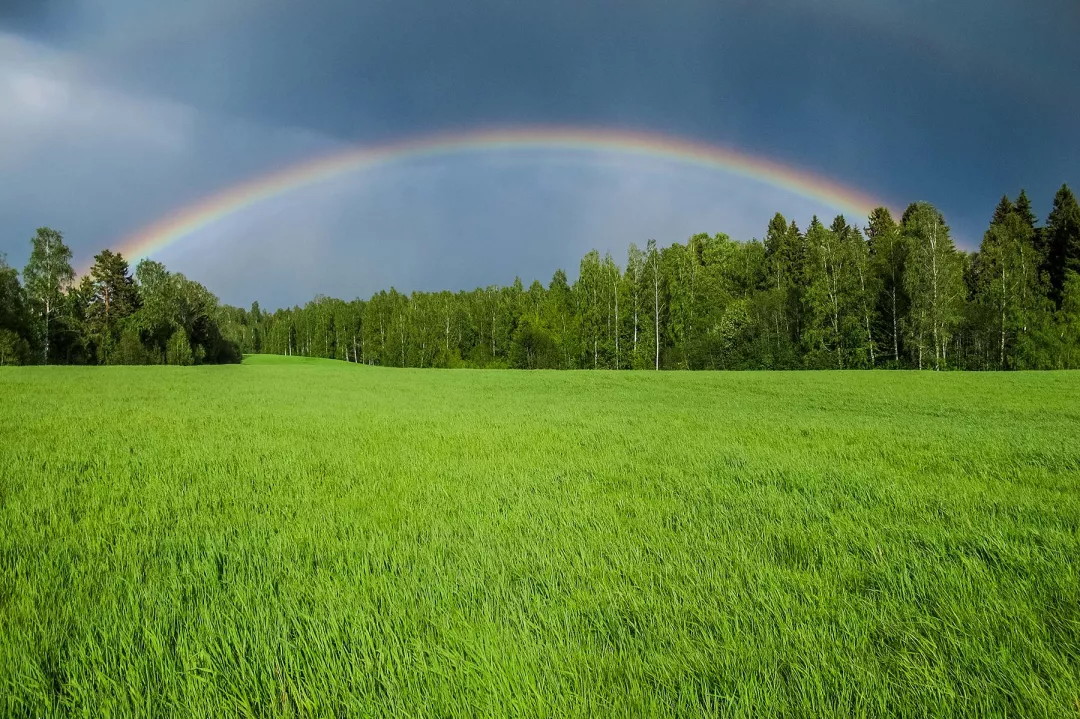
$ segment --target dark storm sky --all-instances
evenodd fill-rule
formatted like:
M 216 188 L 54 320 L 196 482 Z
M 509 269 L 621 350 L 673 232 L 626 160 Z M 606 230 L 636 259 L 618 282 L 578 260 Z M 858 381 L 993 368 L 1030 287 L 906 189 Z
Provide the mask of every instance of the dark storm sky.
M 1070 0 L 951 2 L 892 0 L 593 2 L 558 0 L 543 2 L 395 0 L 190 0 L 184 4 L 115 0 L 3 0 L 0 13 L 0 249 L 16 267 L 25 261 L 33 228 L 47 223 L 64 231 L 79 263 L 159 217 L 241 181 L 340 148 L 451 130 L 548 125 L 649 131 L 730 146 L 828 177 L 897 206 L 925 198 L 942 208 L 961 245 L 974 249 L 998 197 L 1026 187 L 1041 216 L 1060 183 L 1080 184 L 1080 54 L 1080 3 Z M 321 183 L 249 208 L 161 250 L 155 257 L 203 282 L 230 303 L 278 305 L 304 301 L 319 292 L 350 298 L 392 284 L 409 291 L 547 278 L 560 265 L 574 273 L 579 256 L 593 246 L 621 257 L 630 241 L 671 243 L 698 231 L 724 231 L 739 239 L 760 236 L 771 212 L 781 210 L 805 226 L 811 214 L 833 215 L 838 209 L 727 173 L 639 158 L 508 152 L 416 161 Z

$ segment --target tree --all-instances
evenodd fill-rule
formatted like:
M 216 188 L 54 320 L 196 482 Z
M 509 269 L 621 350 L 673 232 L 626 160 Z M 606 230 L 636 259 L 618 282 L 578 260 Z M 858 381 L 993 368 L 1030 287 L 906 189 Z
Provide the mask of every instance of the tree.
M 910 248 L 905 284 L 911 300 L 911 307 L 907 323 L 909 336 L 914 344 L 917 366 L 922 369 L 925 355 L 932 349 L 934 360 L 934 368 L 939 370 L 947 367 L 947 349 L 961 317 L 964 294 L 961 259 L 949 235 L 949 229 L 941 213 L 928 202 L 913 203 L 905 212 L 901 223 Z
M 661 286 L 662 280 L 660 264 L 660 254 L 657 248 L 655 240 L 651 239 L 647 242 L 646 255 L 646 261 L 653 302 L 655 353 L 655 370 L 660 370 L 660 315 L 664 306 L 661 302 Z
M 30 359 L 30 322 L 25 293 L 19 282 L 17 272 L 7 264 L 5 256 L 0 253 L 0 365 L 23 364 Z
M 1014 205 L 1008 195 L 1003 195 L 995 209 L 992 219 L 991 224 L 994 225 L 1004 222 L 1007 217 L 1015 211 Z
M 166 360 L 169 365 L 188 366 L 194 364 L 194 356 L 190 342 L 186 333 L 183 329 L 178 328 L 172 335 L 167 343 L 166 352 Z
M 1002 216 L 995 213 L 991 226 L 985 234 L 977 259 L 977 301 L 985 310 L 984 316 L 993 316 L 996 329 L 998 354 L 997 363 L 1001 369 L 1021 367 L 1027 364 L 1018 354 L 1017 343 L 1023 344 L 1039 302 L 1039 264 L 1035 248 L 1035 233 L 1027 218 L 1013 210 Z
M 128 262 L 119 254 L 106 249 L 95 256 L 95 261 L 90 273 L 92 292 L 90 297 L 87 316 L 88 328 L 98 347 L 103 364 L 112 364 L 112 351 L 122 331 L 121 321 L 130 316 L 138 309 L 140 304 L 137 287 L 129 272 Z
M 802 343 L 804 294 L 806 275 L 806 241 L 793 219 L 790 223 L 778 212 L 768 224 L 765 242 L 766 253 L 776 298 L 773 304 L 774 310 L 773 324 L 778 344 L 778 350 L 783 352 L 782 345 L 789 345 L 792 351 Z
M 1074 195 L 1067 185 L 1062 185 L 1055 196 L 1052 209 L 1043 231 L 1047 256 L 1046 260 L 1051 288 L 1051 295 L 1059 308 L 1061 305 L 1066 271 L 1080 272 L 1080 208 Z
M 583 364 L 589 364 L 595 369 L 599 366 L 600 340 L 606 315 L 603 299 L 605 280 L 599 252 L 594 249 L 587 253 L 580 262 L 578 280 L 574 286 L 578 309 L 578 321 L 582 347 L 588 352 L 588 358 L 582 357 Z
M 574 305 L 573 294 L 564 270 L 558 269 L 553 275 L 547 289 L 543 311 L 543 323 L 548 329 L 560 351 L 560 366 L 570 369 L 573 365 L 572 358 L 577 354 L 572 335 L 572 314 Z
M 807 312 L 804 339 L 809 351 L 807 359 L 811 366 L 825 368 L 832 366 L 842 370 L 844 366 L 844 350 L 841 329 L 841 287 L 844 282 L 845 260 L 841 235 L 848 230 L 842 217 L 838 217 L 832 228 L 825 228 L 815 215 L 806 231 L 805 238 L 811 260 L 805 274 L 807 282 L 805 297 Z
M 1063 284 L 1062 304 L 1057 314 L 1057 333 L 1061 341 L 1061 349 L 1055 366 L 1061 369 L 1080 369 L 1080 274 L 1070 270 L 1065 273 Z
M 71 266 L 72 252 L 65 244 L 61 233 L 48 227 L 39 228 L 31 240 L 32 248 L 30 258 L 23 272 L 25 287 L 31 309 L 38 322 L 38 332 L 42 349 L 42 359 L 47 364 L 50 360 L 50 349 L 55 328 L 54 318 L 63 301 L 64 293 L 72 283 L 75 273 Z
M 905 277 L 908 248 L 905 235 L 901 233 L 888 208 L 880 207 L 871 212 L 866 230 L 870 255 L 870 263 L 878 291 L 876 305 L 877 313 L 880 318 L 878 334 L 882 339 L 880 343 L 891 350 L 893 365 L 900 364 L 902 335 L 901 329 L 902 317 L 906 316 L 909 303 L 905 282 Z
M 1037 230 L 1037 218 L 1032 208 L 1031 202 L 1026 194 L 1026 190 L 1022 189 L 1014 206 L 1015 212 L 1025 225 L 1033 231 Z
M 857 227 L 848 227 L 842 238 L 844 245 L 844 253 L 849 261 L 848 285 L 845 289 L 848 308 L 845 330 L 850 336 L 849 344 L 853 355 L 850 361 L 861 367 L 875 368 L 877 363 L 878 348 L 873 329 L 877 324 L 876 300 L 880 291 L 878 279 L 871 264 L 870 247 Z
M 707 233 L 691 236 L 685 246 L 677 244 L 665 250 L 662 255 L 667 258 L 670 322 L 670 339 L 676 365 L 681 364 L 687 369 L 692 369 L 691 359 L 696 338 L 695 323 L 698 299 L 698 285 L 702 264 L 701 259 L 703 244 L 709 240 Z
M 524 318 L 515 331 L 510 350 L 510 356 L 511 366 L 520 369 L 554 369 L 558 367 L 559 361 L 559 351 L 555 342 L 548 332 L 529 318 Z

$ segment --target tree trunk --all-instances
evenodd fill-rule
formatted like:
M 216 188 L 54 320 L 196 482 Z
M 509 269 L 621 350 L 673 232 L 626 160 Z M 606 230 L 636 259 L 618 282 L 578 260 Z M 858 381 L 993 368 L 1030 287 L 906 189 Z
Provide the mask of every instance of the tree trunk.
M 898 342 L 898 322 L 896 304 L 896 297 L 895 274 L 894 272 L 894 280 L 891 292 L 892 300 L 892 321 L 893 329 L 894 351 L 894 362 L 899 363 Z
M 865 285 L 865 276 L 863 266 L 858 266 L 859 271 L 860 285 L 862 296 L 862 300 L 864 315 L 864 324 L 867 334 L 868 349 L 870 354 L 871 364 L 871 368 L 876 367 L 876 360 L 874 350 L 874 344 L 869 322 L 869 315 L 866 290 Z
M 941 366 L 941 352 L 939 328 L 941 310 L 939 296 L 939 283 L 936 251 L 937 241 L 937 228 L 936 223 L 930 235 L 931 256 L 933 283 L 933 297 L 932 330 L 935 347 L 935 370 L 940 370 Z
M 659 371 L 659 352 L 660 348 L 659 335 L 659 313 L 658 290 L 658 282 L 657 269 L 654 264 L 654 322 L 655 344 L 655 370 Z
M 619 340 L 619 320 L 618 297 L 618 285 L 617 282 L 614 286 L 615 314 L 615 339 L 616 361 L 615 370 L 620 369 Z
M 1004 262 L 1002 264 L 1002 291 L 1000 337 L 1000 369 L 1005 370 L 1005 333 L 1006 311 L 1006 274 Z
M 50 325 L 51 303 L 50 299 L 46 296 L 45 305 L 45 335 L 44 339 L 45 359 L 45 364 L 49 364 L 50 332 Z

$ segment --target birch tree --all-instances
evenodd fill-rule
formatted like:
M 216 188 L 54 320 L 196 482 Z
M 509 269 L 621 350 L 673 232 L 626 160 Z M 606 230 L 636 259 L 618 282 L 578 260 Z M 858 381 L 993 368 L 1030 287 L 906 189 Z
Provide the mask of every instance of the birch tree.
M 23 280 L 30 307 L 37 323 L 43 362 L 47 364 L 51 359 L 50 351 L 57 312 L 62 303 L 63 296 L 73 282 L 75 274 L 71 265 L 72 251 L 65 245 L 62 233 L 47 227 L 39 228 L 31 240 L 32 248 L 29 260 L 23 272 Z
M 650 239 L 647 244 L 645 256 L 649 281 L 651 286 L 653 303 L 653 334 L 655 342 L 655 370 L 660 370 L 660 317 L 664 307 L 661 301 L 661 287 L 663 279 L 661 269 L 660 254 L 657 248 L 655 240 Z
M 933 365 L 936 370 L 946 369 L 948 358 L 947 348 L 961 318 L 964 296 L 961 260 L 949 235 L 949 229 L 939 211 L 928 203 L 913 203 L 904 214 L 902 226 L 910 246 L 909 262 L 905 276 L 905 284 L 911 300 L 911 310 L 908 325 L 909 333 L 916 346 L 918 366 L 922 368 L 925 357 L 933 356 Z

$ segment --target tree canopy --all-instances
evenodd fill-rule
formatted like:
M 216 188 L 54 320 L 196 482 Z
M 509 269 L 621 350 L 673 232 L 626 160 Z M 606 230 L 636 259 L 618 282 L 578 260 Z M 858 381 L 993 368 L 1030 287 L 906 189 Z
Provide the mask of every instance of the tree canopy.
M 256 302 L 248 309 L 222 305 L 205 287 L 150 260 L 140 261 L 133 274 L 121 254 L 106 250 L 95 256 L 92 271 L 76 284 L 62 234 L 48 228 L 37 230 L 23 280 L 0 257 L 0 362 L 143 363 L 194 364 L 238 361 L 242 353 L 301 355 L 396 367 L 475 367 L 541 369 L 814 369 L 901 368 L 990 370 L 1080 367 L 1080 205 L 1065 185 L 1055 197 L 1044 227 L 1039 227 L 1027 192 L 999 200 L 977 253 L 958 250 L 942 213 L 928 202 L 911 203 L 897 223 L 887 208 L 876 208 L 862 225 L 840 215 L 827 222 L 814 216 L 804 230 L 778 212 L 767 222 L 763 240 L 737 241 L 724 234 L 698 234 L 670 246 L 630 244 L 624 265 L 594 249 L 582 258 L 574 281 L 561 269 L 547 283 L 515 281 L 467 291 L 403 293 L 393 287 L 351 302 L 319 295 L 304 306 L 265 311 Z

